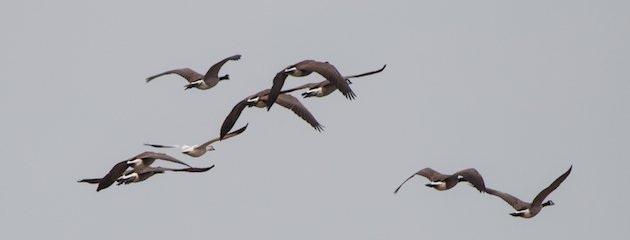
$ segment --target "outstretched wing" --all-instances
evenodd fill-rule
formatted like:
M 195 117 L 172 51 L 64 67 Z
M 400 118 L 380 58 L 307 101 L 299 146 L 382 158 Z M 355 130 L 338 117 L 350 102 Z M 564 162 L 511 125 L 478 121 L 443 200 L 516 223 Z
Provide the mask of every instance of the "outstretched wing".
M 79 182 L 83 182 L 93 184 L 98 184 L 100 182 L 101 178 L 93 178 L 91 179 L 83 179 L 76 181 Z
M 416 175 L 415 173 L 409 177 L 404 181 L 395 189 L 394 194 L 396 194 L 402 186 L 403 185 L 409 180 L 415 176 Z
M 248 125 L 247 123 L 245 126 L 237 130 L 227 134 L 223 137 L 223 141 L 224 140 L 234 136 L 238 135 L 245 131 Z M 220 140 L 220 136 L 219 138 L 215 138 L 206 142 L 199 146 L 199 148 L 203 148 L 204 149 L 209 145 L 215 142 Z
M 161 76 L 171 74 L 176 74 L 184 78 L 189 82 L 193 82 L 203 78 L 203 77 L 204 76 L 189 68 L 183 68 L 179 69 L 176 69 L 168 71 L 152 76 L 148 77 L 145 82 L 149 82 L 154 79 Z
M 310 124 L 314 128 L 318 131 L 322 132 L 323 127 L 308 110 L 298 99 L 288 94 L 280 94 L 277 100 L 278 104 L 284 107 L 293 111 L 297 115 Z
M 386 65 L 384 65 L 381 69 L 373 71 L 360 74 L 356 75 L 345 76 L 343 77 L 347 79 L 350 78 L 356 78 L 370 75 L 381 72 L 385 69 Z
M 468 168 L 455 173 L 455 175 L 461 176 L 467 181 L 473 185 L 476 189 L 482 192 L 484 192 L 486 188 L 485 185 L 483 178 L 476 169 L 472 168 Z
M 285 90 L 282 90 L 281 93 L 289 93 L 298 90 L 304 89 L 308 89 L 316 87 L 323 83 L 319 82 L 321 83 L 309 83 L 296 87 Z M 328 83 L 327 79 L 326 81 L 325 79 L 325 83 Z
M 110 186 L 120 177 L 124 174 L 125 170 L 128 168 L 127 161 L 123 161 L 118 163 L 99 181 L 97 189 L 97 192 Z
M 226 117 L 221 127 L 219 140 L 220 139 L 224 139 L 228 132 L 229 132 L 236 122 L 244 109 L 247 105 L 247 98 L 246 98 L 235 105 L 231 111 Z
M 272 88 L 271 88 L 266 101 L 267 109 L 269 111 L 271 107 L 276 101 L 283 85 L 285 81 L 288 76 L 288 74 L 284 72 L 284 70 L 278 72 L 274 78 Z
M 240 54 L 237 54 L 224 59 L 216 63 L 212 66 L 209 69 L 204 77 L 204 79 L 208 79 L 214 77 L 218 78 L 218 73 L 220 69 L 227 61 L 232 60 L 238 60 L 242 57 L 241 56 Z
M 181 146 L 177 145 L 168 145 L 152 144 L 146 143 L 143 145 L 148 146 L 149 146 L 157 148 L 181 148 Z
M 572 169 L 572 165 L 565 173 L 560 176 L 546 188 L 539 193 L 534 199 L 531 204 L 535 206 L 541 205 L 545 198 L 552 192 L 567 178 L 570 173 Z
M 145 163 L 145 165 L 149 165 L 154 161 L 152 160 L 158 159 L 184 165 L 190 167 L 192 167 L 191 166 L 173 157 L 163 153 L 159 153 L 147 151 L 140 154 L 134 157 L 133 159 L 142 159 Z
M 523 210 L 529 207 L 531 205 L 530 204 L 519 199 L 507 193 L 496 190 L 490 188 L 486 188 L 486 193 L 499 197 L 509 204 L 510 205 L 516 210 L 518 211 Z

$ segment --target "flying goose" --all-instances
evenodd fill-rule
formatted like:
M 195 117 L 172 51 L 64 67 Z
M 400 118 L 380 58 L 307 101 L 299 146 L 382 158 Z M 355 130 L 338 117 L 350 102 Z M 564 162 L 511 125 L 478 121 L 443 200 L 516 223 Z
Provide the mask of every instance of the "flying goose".
M 117 185 L 126 184 L 130 184 L 130 183 L 143 181 L 147 179 L 156 174 L 164 173 L 165 171 L 184 172 L 204 172 L 211 169 L 215 166 L 214 165 L 204 168 L 196 168 L 194 167 L 178 169 L 160 167 L 152 168 L 147 170 L 142 173 L 138 174 L 138 178 L 125 177 L 121 177 L 116 179 Z M 98 184 L 103 178 L 92 178 L 90 179 L 82 179 L 77 182 L 84 182 L 92 184 Z M 126 170 L 124 176 L 129 176 L 134 170 Z
M 303 89 L 309 89 L 305 92 L 301 93 L 304 98 L 313 97 L 323 97 L 328 95 L 337 90 L 337 87 L 327 80 L 325 80 L 318 83 L 309 83 L 284 91 L 286 92 L 290 92 Z M 385 69 L 386 65 L 385 65 L 380 69 L 375 71 L 367 72 L 362 74 L 347 76 L 343 76 L 349 84 L 353 83 L 348 79 L 353 78 L 357 78 L 370 75 L 381 72 Z
M 218 138 L 214 138 L 202 144 L 190 146 L 186 145 L 170 145 L 148 144 L 143 145 L 159 148 L 179 148 L 183 151 L 181 152 L 192 157 L 199 157 L 203 155 L 208 151 L 214 151 L 215 149 L 211 144 L 215 142 L 221 140 Z M 245 126 L 241 128 L 226 135 L 223 140 L 227 139 L 234 136 L 238 135 L 245 131 L 248 125 L 247 123 Z
M 427 187 L 431 187 L 435 189 L 440 191 L 447 190 L 454 187 L 459 182 L 465 181 L 470 183 L 474 187 L 481 192 L 486 191 L 485 183 L 482 177 L 476 169 L 472 168 L 465 169 L 457 172 L 451 175 L 442 174 L 428 167 L 420 170 L 408 178 L 395 189 L 394 193 L 397 193 L 402 186 L 406 182 L 416 175 L 425 177 L 431 181 L 430 183 L 426 184 Z
M 273 84 L 267 102 L 267 109 L 269 110 L 279 95 L 286 78 L 290 75 L 296 77 L 306 76 L 314 72 L 316 72 L 322 76 L 340 90 L 345 97 L 350 100 L 354 99 L 356 95 L 351 89 L 348 82 L 346 80 L 335 67 L 327 62 L 320 62 L 312 60 L 305 60 L 285 68 L 277 73 L 273 80 Z
M 266 105 L 269 98 L 269 88 L 247 97 L 235 105 L 223 122 L 220 133 L 220 139 L 224 139 L 227 137 L 227 133 L 234 125 L 238 119 L 242 111 L 247 107 L 254 107 L 264 108 Z M 278 96 L 277 99 L 278 104 L 292 111 L 308 123 L 318 131 L 322 132 L 323 127 L 298 99 L 290 95 L 281 92 Z
M 145 180 L 153 175 L 157 173 L 162 173 L 165 171 L 176 171 L 199 172 L 203 172 L 208 170 L 213 167 L 207 168 L 194 168 L 187 164 L 168 155 L 162 153 L 148 152 L 148 151 L 137 155 L 127 160 L 122 161 L 118 163 L 102 178 L 98 180 L 97 192 L 110 186 L 116 181 L 127 184 L 133 182 L 137 182 Z M 174 169 L 159 167 L 155 167 L 149 166 L 157 159 L 168 161 L 190 167 L 183 169 Z M 84 179 L 77 181 L 79 182 L 96 183 L 97 179 Z M 133 169 L 127 169 L 131 167 Z
M 176 69 L 164 72 L 147 78 L 146 81 L 147 83 L 156 78 L 164 75 L 171 74 L 176 74 L 186 79 L 190 83 L 185 86 L 186 90 L 194 87 L 195 88 L 203 90 L 209 89 L 217 85 L 220 80 L 229 80 L 229 74 L 219 77 L 218 73 L 220 69 L 227 61 L 232 60 L 236 61 L 240 59 L 242 55 L 238 54 L 224 59 L 211 66 L 205 75 L 201 75 L 201 74 L 189 68 Z
M 549 200 L 543 203 L 544 199 L 560 185 L 568 176 L 572 169 L 572 165 L 565 173 L 560 176 L 555 180 L 546 188 L 541 191 L 534 199 L 531 203 L 525 202 L 507 193 L 496 190 L 490 188 L 486 188 L 486 192 L 492 195 L 499 197 L 513 207 L 517 211 L 509 214 L 515 217 L 531 218 L 537 215 L 541 211 L 543 207 L 555 205 L 553 201 Z

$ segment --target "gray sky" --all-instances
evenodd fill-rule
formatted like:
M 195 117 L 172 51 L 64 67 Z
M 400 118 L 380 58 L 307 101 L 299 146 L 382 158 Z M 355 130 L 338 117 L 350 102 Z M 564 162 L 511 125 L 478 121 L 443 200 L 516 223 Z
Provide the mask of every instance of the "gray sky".
M 108 239 L 144 237 L 154 239 L 328 239 L 378 239 L 441 238 L 529 239 L 542 236 L 548 239 L 619 239 L 629 236 L 630 210 L 626 171 L 630 154 L 630 45 L 630 3 L 623 1 L 409 1 L 368 3 L 361 1 L 224 1 L 178 1 L 174 3 L 151 1 L 13 1 L 0 1 L 0 74 L 1 143 L 4 157 L 0 206 L 0 238 Z M 76 183 L 79 178 L 103 176 L 114 164 L 148 149 L 141 143 L 196 144 L 218 135 L 220 124 L 237 101 L 269 86 L 276 71 L 304 59 L 330 61 L 346 76 L 389 66 L 383 73 L 355 80 L 356 101 L 347 101 L 338 92 L 322 99 L 306 99 L 302 101 L 327 129 L 320 134 L 284 108 L 276 106 L 269 113 L 261 109 L 246 109 L 235 128 L 250 122 L 245 134 L 214 145 L 217 150 L 195 160 L 172 150 L 164 152 L 197 166 L 217 165 L 205 174 L 166 173 L 141 183 L 94 192 L 96 186 Z M 557 203 L 530 220 L 510 217 L 511 207 L 498 198 L 479 193 L 464 184 L 444 193 L 424 187 L 425 179 L 413 179 L 395 196 L 393 189 L 416 170 L 428 166 L 446 173 L 474 166 L 483 174 L 487 185 L 529 201 L 573 163 L 574 170 L 565 182 L 548 198 Z M 204 73 L 214 62 L 237 53 L 244 55 L 240 61 L 226 63 L 220 74 L 230 73 L 231 79 L 208 91 L 183 90 L 186 81 L 170 75 L 146 84 L 145 77 L 175 68 L 190 67 Z M 322 80 L 315 74 L 305 78 L 288 78 L 286 87 Z

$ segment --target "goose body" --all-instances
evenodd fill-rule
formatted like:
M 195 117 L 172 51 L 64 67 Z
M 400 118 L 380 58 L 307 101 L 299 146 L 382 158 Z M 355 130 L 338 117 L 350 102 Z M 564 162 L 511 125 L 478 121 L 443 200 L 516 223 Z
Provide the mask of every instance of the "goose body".
M 203 156 L 206 152 L 210 151 L 214 151 L 215 149 L 211 144 L 215 142 L 221 140 L 218 138 L 214 138 L 202 144 L 190 146 L 186 145 L 171 145 L 149 144 L 145 144 L 143 145 L 159 148 L 178 148 L 182 150 L 182 153 L 196 158 L 197 157 Z M 224 140 L 229 138 L 240 134 L 245 131 L 248 125 L 248 124 L 243 127 L 237 130 L 227 134 L 224 138 Z
M 247 107 L 254 107 L 263 108 L 267 106 L 270 91 L 268 88 L 253 95 L 249 96 L 236 104 L 225 119 L 221 127 L 220 139 L 224 139 L 229 131 L 234 125 L 240 116 L 243 110 Z M 277 98 L 278 104 L 292 111 L 318 131 L 322 131 L 323 127 L 308 110 L 297 98 L 285 93 L 280 93 Z
M 219 77 L 218 73 L 220 69 L 227 61 L 232 60 L 236 61 L 240 59 L 241 55 L 237 54 L 226 58 L 216 63 L 208 69 L 205 75 L 203 75 L 189 68 L 183 68 L 166 71 L 162 73 L 148 77 L 145 82 L 149 82 L 158 77 L 170 74 L 177 74 L 185 79 L 190 83 L 185 86 L 185 89 L 196 88 L 202 90 L 206 90 L 211 88 L 217 85 L 219 81 L 224 80 L 229 80 L 229 74 Z
M 422 176 L 430 180 L 430 183 L 424 185 L 433 188 L 439 191 L 442 191 L 450 189 L 457 185 L 457 183 L 462 182 L 468 182 L 474 187 L 481 192 L 486 191 L 485 183 L 482 177 L 476 169 L 470 168 L 462 170 L 450 175 L 443 174 L 436 171 L 430 168 L 423 168 L 409 177 L 395 189 L 394 193 L 397 193 L 400 189 L 406 182 L 412 178 L 417 175 Z
M 507 193 L 496 190 L 490 188 L 486 188 L 487 193 L 498 197 L 502 199 L 517 211 L 509 214 L 515 217 L 531 218 L 537 215 L 544 207 L 549 206 L 556 205 L 553 201 L 549 200 L 545 202 L 543 202 L 547 196 L 557 188 L 568 176 L 572 169 L 572 165 L 569 169 L 555 180 L 547 187 L 537 194 L 533 201 L 530 203 L 521 200 Z
M 319 74 L 341 91 L 346 98 L 351 100 L 357 97 L 350 87 L 347 81 L 339 72 L 336 67 L 327 62 L 321 62 L 313 60 L 305 60 L 290 66 L 289 66 L 277 73 L 273 80 L 273 84 L 269 94 L 268 101 L 266 102 L 268 110 L 270 109 L 277 99 L 277 98 L 280 93 L 286 79 L 290 75 L 296 77 L 306 76 L 316 71 Z
M 168 155 L 162 153 L 148 152 L 144 152 L 133 157 L 127 160 L 122 161 L 118 163 L 102 178 L 83 179 L 78 181 L 87 183 L 98 184 L 97 192 L 110 186 L 115 182 L 119 184 L 126 184 L 143 181 L 156 174 L 168 171 L 202 172 L 204 172 L 212 168 L 213 166 L 206 168 L 194 168 L 187 164 Z M 154 163 L 154 161 L 159 159 L 187 166 L 189 168 L 176 169 L 160 167 L 154 167 L 150 165 Z

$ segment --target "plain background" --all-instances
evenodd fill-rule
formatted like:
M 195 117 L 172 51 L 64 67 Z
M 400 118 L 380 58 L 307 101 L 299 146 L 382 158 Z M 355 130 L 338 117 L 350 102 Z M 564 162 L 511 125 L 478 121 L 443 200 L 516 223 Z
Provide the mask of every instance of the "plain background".
M 115 239 L 404 239 L 461 238 L 509 239 L 621 239 L 630 235 L 630 193 L 627 189 L 630 125 L 630 4 L 626 1 L 271 1 L 5 1 L 0 1 L 0 99 L 3 164 L 0 185 L 0 239 Z M 268 111 L 256 108 L 245 110 L 235 128 L 250 123 L 245 134 L 213 145 L 217 150 L 195 160 L 174 150 L 162 151 L 198 167 L 216 164 L 215 168 L 204 174 L 166 173 L 139 184 L 114 186 L 97 193 L 94 185 L 76 183 L 77 179 L 103 176 L 114 164 L 149 149 L 142 143 L 197 144 L 217 136 L 221 123 L 236 102 L 271 85 L 272 77 L 281 69 L 306 58 L 332 62 L 345 76 L 374 70 L 387 63 L 385 72 L 353 81 L 357 99 L 350 102 L 337 92 L 327 97 L 302 101 L 326 128 L 321 134 L 278 105 Z M 573 164 L 573 173 L 549 198 L 556 203 L 531 220 L 509 217 L 513 209 L 498 198 L 478 192 L 464 184 L 443 193 L 423 186 L 427 179 L 413 178 L 394 196 L 393 189 L 419 168 L 430 167 L 447 174 L 473 166 L 483 174 L 487 185 L 528 201 Z M 232 78 L 207 91 L 183 90 L 186 81 L 170 75 L 145 84 L 145 77 L 175 68 L 188 67 L 204 73 L 210 65 L 232 54 L 243 54 L 242 60 L 225 64 L 220 74 L 229 73 Z M 304 78 L 288 78 L 286 86 L 322 81 L 316 73 Z

